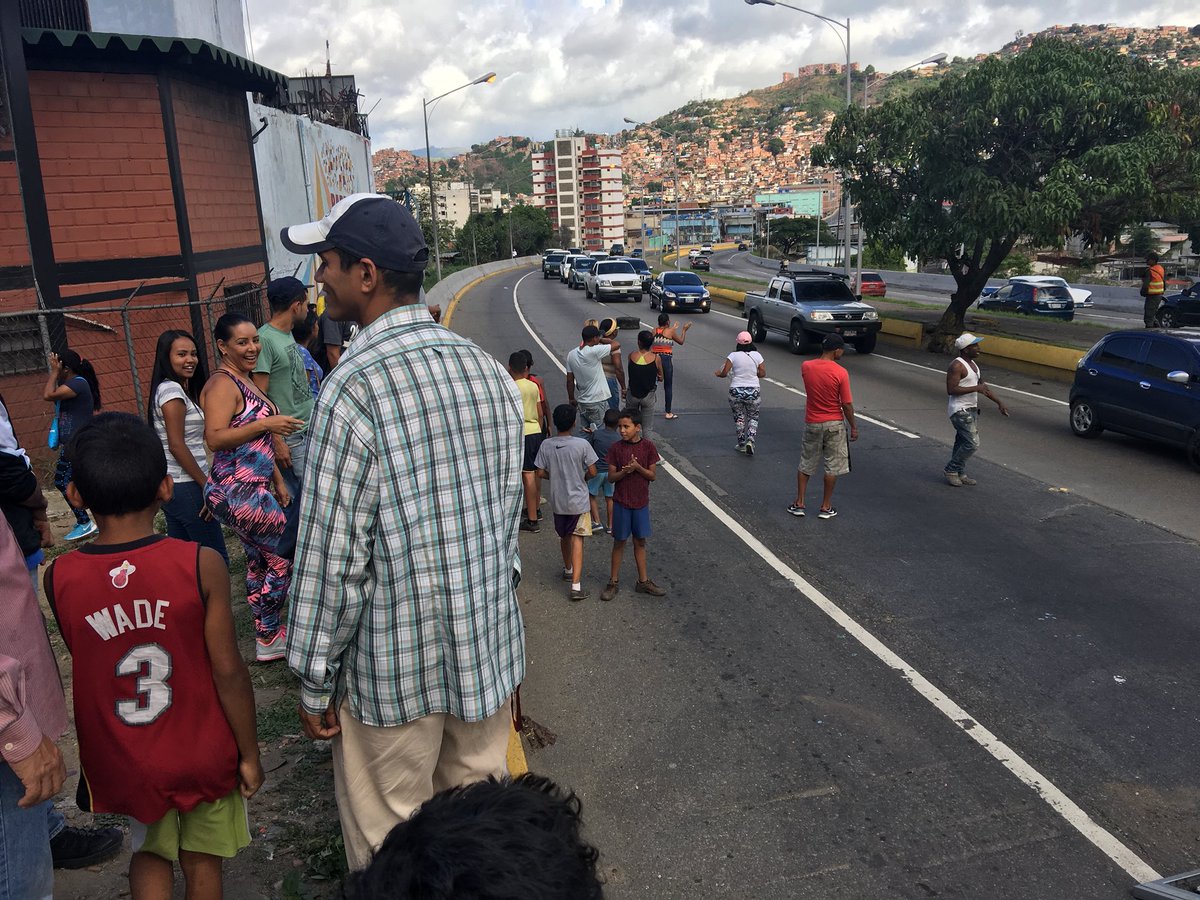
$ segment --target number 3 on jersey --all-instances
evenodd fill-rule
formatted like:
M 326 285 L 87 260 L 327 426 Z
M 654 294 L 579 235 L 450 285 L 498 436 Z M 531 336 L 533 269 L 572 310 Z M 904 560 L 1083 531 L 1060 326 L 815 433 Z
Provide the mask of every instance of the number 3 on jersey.
M 159 644 L 148 643 L 136 646 L 130 649 L 116 665 L 115 674 L 119 676 L 138 676 L 136 683 L 137 698 L 118 700 L 115 707 L 117 716 L 128 725 L 135 726 L 151 724 L 170 707 L 172 699 L 172 688 L 166 683 L 172 674 L 171 657 Z

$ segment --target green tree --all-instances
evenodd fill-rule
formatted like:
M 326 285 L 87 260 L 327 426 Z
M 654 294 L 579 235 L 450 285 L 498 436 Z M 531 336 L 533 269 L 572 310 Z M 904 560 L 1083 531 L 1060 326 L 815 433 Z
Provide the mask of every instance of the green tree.
M 766 142 L 765 149 L 774 157 L 776 156 L 785 149 L 785 143 L 780 137 L 772 137 Z
M 813 217 L 794 217 L 789 219 L 773 219 L 771 223 L 770 236 L 772 245 L 778 248 L 784 256 L 797 255 L 792 252 L 799 249 L 806 249 L 809 244 L 815 243 L 817 231 L 817 219 Z
M 1130 240 L 1126 243 L 1135 256 L 1142 257 L 1151 252 L 1158 252 L 1159 248 L 1158 242 L 1150 228 L 1144 224 L 1136 224 L 1130 230 Z
M 898 248 L 890 247 L 878 241 L 873 240 L 865 244 L 863 251 L 863 265 L 870 268 L 897 271 L 904 269 L 904 253 Z
M 664 187 L 662 181 L 648 181 L 646 185 L 646 191 L 651 194 L 662 193 Z
M 513 239 L 513 245 L 520 256 L 529 255 L 540 251 L 549 245 L 553 230 L 550 218 L 546 210 L 538 207 L 523 205 L 518 205 L 510 210 L 508 214 L 511 218 Z
M 1108 50 L 1085 48 L 1055 40 L 1036 40 L 1028 51 L 1003 59 L 988 59 L 959 76 L 951 74 L 905 97 L 866 110 L 850 109 L 836 118 L 824 144 L 814 149 L 813 162 L 845 171 L 847 188 L 860 209 L 867 231 L 912 257 L 945 259 L 957 287 L 930 341 L 937 350 L 962 330 L 965 312 L 1019 239 L 1038 246 L 1055 244 L 1064 234 L 1085 233 L 1097 242 L 1114 238 L 1128 222 L 1170 216 L 1177 218 L 1200 201 L 1200 154 L 1194 154 L 1191 143 L 1200 124 L 1200 78 L 1197 73 L 1158 69 Z

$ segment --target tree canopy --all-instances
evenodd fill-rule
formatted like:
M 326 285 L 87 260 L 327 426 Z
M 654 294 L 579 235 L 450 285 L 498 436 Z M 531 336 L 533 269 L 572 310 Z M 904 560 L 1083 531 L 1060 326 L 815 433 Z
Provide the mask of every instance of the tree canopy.
M 824 144 L 814 149 L 813 162 L 843 170 L 849 192 L 871 237 L 915 257 L 945 259 L 956 281 L 956 290 L 933 338 L 937 348 L 962 329 L 964 313 L 1019 239 L 1046 246 L 1078 232 L 1099 243 L 1113 240 L 1128 223 L 1155 218 L 1189 220 L 1200 198 L 1200 163 L 1191 143 L 1200 131 L 1200 73 L 1159 69 L 1108 50 L 1086 49 L 1059 40 L 1038 40 L 1026 51 L 1004 59 L 990 58 L 960 76 L 943 77 L 937 84 L 869 109 L 850 109 L 836 118 Z
M 784 219 L 772 219 L 770 225 L 770 236 L 771 244 L 777 247 L 785 255 L 794 255 L 793 251 L 799 248 L 807 248 L 808 244 L 815 242 L 817 231 L 817 219 L 813 217 L 795 217 Z

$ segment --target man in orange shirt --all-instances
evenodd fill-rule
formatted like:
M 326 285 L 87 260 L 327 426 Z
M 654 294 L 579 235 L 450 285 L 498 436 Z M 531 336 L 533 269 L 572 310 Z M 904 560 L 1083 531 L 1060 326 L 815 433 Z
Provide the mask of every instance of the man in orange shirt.
M 1140 293 L 1145 298 L 1144 307 L 1144 320 L 1146 329 L 1155 327 L 1157 312 L 1165 291 L 1165 270 L 1159 263 L 1159 256 L 1151 251 L 1146 257 L 1147 270 L 1143 277 Z
M 824 492 L 817 518 L 830 519 L 838 514 L 830 503 L 837 478 L 850 472 L 848 441 L 857 441 L 858 434 L 850 389 L 848 372 L 837 361 L 844 355 L 845 342 L 840 334 L 832 333 L 823 338 L 821 357 L 802 363 L 801 372 L 807 396 L 805 434 L 797 476 L 797 496 L 787 512 L 799 518 L 805 515 L 804 497 L 808 481 L 824 460 Z

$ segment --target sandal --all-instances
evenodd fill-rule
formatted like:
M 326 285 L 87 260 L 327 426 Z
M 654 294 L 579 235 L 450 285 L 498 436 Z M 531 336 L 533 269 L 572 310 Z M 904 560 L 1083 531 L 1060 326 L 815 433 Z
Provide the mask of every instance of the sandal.
M 670 412 L 665 414 L 665 419 L 675 419 L 679 418 L 679 415 L 675 413 Z

